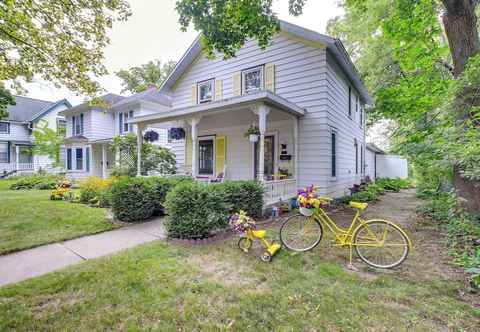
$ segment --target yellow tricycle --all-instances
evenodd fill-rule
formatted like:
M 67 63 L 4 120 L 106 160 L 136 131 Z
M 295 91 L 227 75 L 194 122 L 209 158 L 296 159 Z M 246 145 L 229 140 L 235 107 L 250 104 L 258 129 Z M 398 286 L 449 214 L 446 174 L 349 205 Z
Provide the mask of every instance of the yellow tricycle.
M 230 219 L 230 223 L 233 229 L 238 232 L 244 234 L 240 238 L 238 242 L 238 246 L 242 251 L 247 252 L 251 249 L 253 242 L 257 240 L 261 243 L 265 250 L 260 257 L 261 260 L 265 262 L 270 262 L 272 258 L 278 251 L 281 247 L 281 245 L 272 241 L 268 241 L 266 238 L 266 230 L 255 230 L 256 224 L 254 220 L 248 216 L 247 216 L 245 212 L 241 210 L 239 213 L 232 215 Z

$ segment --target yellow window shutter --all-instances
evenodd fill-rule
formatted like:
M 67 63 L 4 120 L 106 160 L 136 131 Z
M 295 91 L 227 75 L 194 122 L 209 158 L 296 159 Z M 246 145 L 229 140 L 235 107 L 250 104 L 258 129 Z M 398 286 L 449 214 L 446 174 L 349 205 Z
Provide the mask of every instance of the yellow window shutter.
M 195 83 L 193 86 L 192 84 L 191 91 L 191 104 L 194 105 L 198 104 L 197 99 L 197 86 Z
M 233 74 L 233 95 L 236 96 L 240 96 L 242 91 L 241 90 L 241 72 L 237 72 Z
M 192 140 L 190 136 L 188 135 L 186 135 L 185 152 L 185 166 L 186 170 L 191 170 L 192 168 Z
M 217 136 L 216 139 L 216 153 L 215 166 L 217 175 L 224 171 L 225 166 L 226 154 L 226 137 L 224 136 Z
M 223 99 L 223 81 L 221 80 L 215 80 L 215 101 L 218 101 Z
M 265 89 L 269 91 L 274 93 L 275 91 L 275 65 L 272 63 L 267 63 L 265 66 Z

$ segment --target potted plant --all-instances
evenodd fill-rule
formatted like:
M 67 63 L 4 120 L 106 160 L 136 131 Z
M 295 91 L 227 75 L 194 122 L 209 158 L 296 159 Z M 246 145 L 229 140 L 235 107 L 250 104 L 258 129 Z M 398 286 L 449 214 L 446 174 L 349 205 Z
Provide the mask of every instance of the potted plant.
M 303 215 L 308 217 L 312 216 L 316 208 L 320 207 L 320 202 L 317 197 L 315 187 L 311 185 L 305 188 L 299 189 L 297 193 L 298 193 L 297 200 L 299 208 L 299 212 Z
M 244 136 L 247 137 L 249 137 L 250 142 L 257 142 L 260 134 L 258 127 L 252 124 L 248 129 Z

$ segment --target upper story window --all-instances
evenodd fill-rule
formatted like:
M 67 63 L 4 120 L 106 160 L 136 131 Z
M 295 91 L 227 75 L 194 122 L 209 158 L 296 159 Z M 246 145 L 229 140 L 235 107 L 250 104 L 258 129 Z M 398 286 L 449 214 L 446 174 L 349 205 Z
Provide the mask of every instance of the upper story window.
M 57 130 L 57 134 L 61 136 L 65 136 L 66 134 L 66 121 L 65 119 L 57 118 L 57 124 L 56 122 Z
M 364 118 L 364 105 L 360 105 L 360 113 L 359 117 L 360 115 L 359 122 L 361 128 L 363 126 Z
M 0 122 L 0 134 L 9 134 L 10 132 L 10 123 L 6 122 Z
M 259 66 L 242 71 L 242 93 L 245 94 L 255 92 L 263 89 L 264 81 L 264 70 L 263 66 Z
M 132 119 L 134 116 L 134 112 L 131 110 L 127 112 L 122 112 L 118 114 L 119 124 L 119 133 L 121 134 L 128 133 L 133 131 L 133 125 L 129 123 L 128 124 L 128 119 Z
M 348 116 L 351 117 L 352 117 L 352 91 L 350 86 L 348 86 Z
M 72 119 L 72 135 L 75 136 L 79 135 L 83 135 L 84 131 L 84 115 L 82 112 L 81 114 L 73 116 Z
M 197 91 L 198 95 L 199 103 L 211 102 L 213 100 L 214 88 L 214 81 L 212 78 L 211 80 L 200 82 L 197 85 Z

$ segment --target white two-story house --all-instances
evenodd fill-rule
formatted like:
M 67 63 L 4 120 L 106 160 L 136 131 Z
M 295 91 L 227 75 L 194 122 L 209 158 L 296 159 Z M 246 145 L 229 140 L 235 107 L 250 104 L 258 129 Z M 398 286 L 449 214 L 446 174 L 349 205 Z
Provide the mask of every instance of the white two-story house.
M 0 119 L 0 176 L 33 172 L 43 169 L 48 171 L 55 168 L 54 161 L 50 156 L 35 154 L 33 149 L 34 143 L 33 131 L 38 127 L 46 126 L 51 129 L 58 131 L 65 131 L 65 119 L 58 113 L 64 110 L 69 109 L 72 105 L 65 99 L 53 102 L 20 96 L 15 96 L 16 105 L 9 106 L 7 110 L 9 114 L 7 118 Z
M 125 97 L 111 93 L 101 97 L 106 104 L 101 107 L 92 106 L 86 102 L 71 108 L 60 113 L 66 118 L 65 159 L 65 168 L 68 176 L 77 179 L 81 179 L 89 176 L 108 177 L 112 168 L 118 163 L 116 152 L 112 150 L 111 145 L 115 136 L 131 133 L 136 133 L 136 125 L 129 123 L 128 120 L 138 116 L 154 113 L 166 109 L 170 102 L 169 98 L 158 93 L 157 88 L 152 88 L 129 97 Z M 159 128 L 150 128 L 159 134 L 159 139 L 156 143 L 168 147 L 167 130 L 159 125 Z
M 318 186 L 321 193 L 337 197 L 349 193 L 348 189 L 364 179 L 365 161 L 365 107 L 372 102 L 367 91 L 340 40 L 281 21 L 281 30 L 264 51 L 252 40 L 239 50 L 236 57 L 226 60 L 219 55 L 214 59 L 208 59 L 203 52 L 199 39 L 194 41 L 159 90 L 154 88 L 127 98 L 108 94 L 110 105 L 107 111 L 94 109 L 81 105 L 64 112 L 67 120 L 67 167 L 70 173 L 78 176 L 93 175 L 106 176 L 116 157 L 106 146 L 113 136 L 125 132 L 136 132 L 138 143 L 142 142 L 145 131 L 149 128 L 163 128 L 161 142 L 167 145 L 175 152 L 179 172 L 190 174 L 201 182 L 219 178 L 238 180 L 258 179 L 264 183 L 266 190 L 266 203 L 270 204 L 295 195 L 297 188 L 311 184 Z M 257 129 L 255 136 L 246 135 L 250 126 Z M 167 141 L 166 129 L 170 130 Z
M 178 167 L 201 181 L 222 176 L 231 180 L 258 179 L 265 184 L 267 205 L 294 195 L 298 187 L 313 184 L 319 187 L 321 193 L 337 197 L 349 193 L 348 188 L 361 181 L 364 176 L 365 162 L 365 107 L 372 103 L 367 91 L 340 40 L 281 21 L 281 30 L 265 50 L 260 49 L 254 40 L 247 42 L 238 52 L 236 57 L 225 60 L 221 55 L 209 60 L 202 51 L 200 40 L 195 40 L 157 93 L 165 98 L 162 103 L 151 102 L 144 112 L 141 106 L 128 123 L 137 125 L 139 142 L 146 127 L 154 125 L 169 128 L 183 128 L 186 137 L 179 136 L 171 144 L 182 157 L 177 160 Z M 251 138 L 246 134 L 250 125 L 258 128 L 258 135 Z

